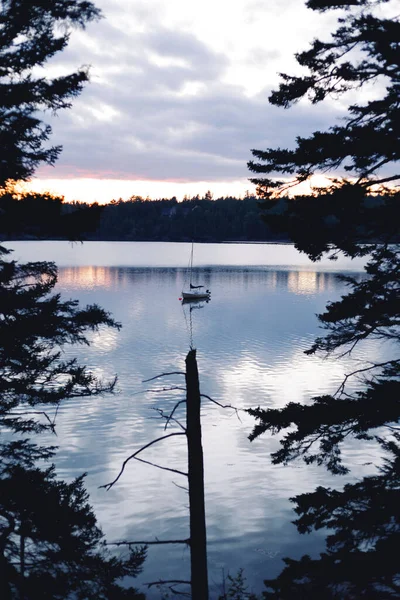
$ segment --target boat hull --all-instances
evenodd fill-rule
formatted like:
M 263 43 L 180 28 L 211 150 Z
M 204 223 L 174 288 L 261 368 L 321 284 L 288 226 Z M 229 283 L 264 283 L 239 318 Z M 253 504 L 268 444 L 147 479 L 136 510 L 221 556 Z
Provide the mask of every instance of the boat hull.
M 183 300 L 201 300 L 210 299 L 210 293 L 206 292 L 182 292 L 182 296 Z

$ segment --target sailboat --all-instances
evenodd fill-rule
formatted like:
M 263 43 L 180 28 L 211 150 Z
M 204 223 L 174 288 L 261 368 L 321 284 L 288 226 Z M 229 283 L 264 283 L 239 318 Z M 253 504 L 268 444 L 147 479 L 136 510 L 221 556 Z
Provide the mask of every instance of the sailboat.
M 193 257 L 194 245 L 192 241 L 191 252 L 189 266 L 189 289 L 182 290 L 182 298 L 184 302 L 202 300 L 209 300 L 211 296 L 210 290 L 204 290 L 204 285 L 193 285 L 192 281 L 193 263 Z

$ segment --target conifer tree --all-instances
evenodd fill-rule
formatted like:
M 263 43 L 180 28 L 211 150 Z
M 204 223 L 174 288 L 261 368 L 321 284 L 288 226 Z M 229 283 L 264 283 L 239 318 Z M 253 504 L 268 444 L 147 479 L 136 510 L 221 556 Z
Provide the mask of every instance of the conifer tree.
M 327 335 L 319 337 L 308 351 L 330 357 L 355 355 L 367 340 L 377 340 L 382 348 L 387 345 L 388 359 L 369 360 L 349 371 L 336 393 L 319 396 L 306 405 L 294 401 L 281 409 L 255 409 L 248 411 L 258 420 L 250 439 L 266 432 L 283 434 L 280 449 L 272 455 L 273 462 L 285 464 L 295 459 L 326 466 L 332 473 L 341 474 L 352 468 L 342 460 L 342 445 L 347 440 L 375 440 L 385 460 L 384 466 L 376 465 L 376 474 L 337 490 L 320 487 L 314 492 L 292 498 L 298 517 L 296 524 L 301 533 L 330 527 L 326 551 L 318 558 L 286 559 L 286 567 L 278 578 L 268 581 L 264 597 L 285 600 L 303 598 L 380 599 L 398 597 L 400 593 L 400 571 L 394 552 L 399 543 L 400 523 L 399 459 L 400 379 L 400 306 L 399 193 L 395 185 L 398 180 L 400 104 L 400 23 L 397 15 L 388 16 L 391 6 L 386 0 L 309 0 L 307 7 L 320 11 L 340 9 L 338 27 L 328 41 L 314 40 L 309 50 L 295 56 L 309 74 L 294 77 L 285 75 L 278 91 L 272 93 L 270 100 L 273 104 L 287 108 L 306 95 L 314 104 L 375 83 L 375 99 L 349 106 L 348 117 L 323 132 L 317 131 L 307 138 L 298 137 L 294 149 L 252 150 L 257 162 L 251 161 L 248 166 L 258 177 L 252 181 L 257 184 L 265 219 L 270 226 L 288 231 L 297 248 L 316 261 L 326 253 L 334 260 L 339 252 L 351 257 L 368 255 L 365 278 L 360 281 L 350 277 L 342 277 L 350 290 L 341 300 L 330 303 L 319 319 Z M 319 172 L 332 177 L 327 187 L 312 190 L 307 196 L 296 194 L 296 185 L 309 180 Z
M 37 433 L 54 427 L 51 419 L 45 412 L 47 407 L 56 407 L 61 401 L 76 397 L 93 396 L 113 391 L 115 379 L 110 382 L 101 382 L 74 358 L 66 358 L 62 351 L 68 344 L 88 344 L 88 332 L 97 330 L 101 327 L 120 327 L 108 313 L 95 304 L 80 309 L 76 300 L 63 301 L 59 294 L 52 293 L 57 281 L 57 269 L 54 263 L 38 262 L 23 264 L 3 259 L 10 251 L 0 247 L 1 257 L 0 266 L 0 427 L 18 433 Z M 42 412 L 37 415 L 35 408 L 39 406 Z
M 344 180 L 343 175 L 350 177 L 355 198 L 389 182 L 394 182 L 400 179 L 397 163 L 400 157 L 398 141 L 399 136 L 400 109 L 398 100 L 400 81 L 400 55 L 399 50 L 400 24 L 395 7 L 391 7 L 392 17 L 384 17 L 379 9 L 389 4 L 389 0 L 310 0 L 305 4 L 314 11 L 340 10 L 337 29 L 328 41 L 314 40 L 309 50 L 296 54 L 298 64 L 309 71 L 305 76 L 281 75 L 283 79 L 278 91 L 273 92 L 269 99 L 272 104 L 286 108 L 306 96 L 314 105 L 328 98 L 335 99 L 349 91 L 362 88 L 374 82 L 375 98 L 363 103 L 351 104 L 348 109 L 348 117 L 324 132 L 316 131 L 309 138 L 297 137 L 294 150 L 278 148 L 252 151 L 254 157 L 262 162 L 249 162 L 249 170 L 262 175 L 251 180 L 258 185 L 259 196 L 270 197 L 285 192 L 288 187 L 307 180 L 315 173 L 329 173 L 339 169 L 341 177 L 335 183 L 334 189 L 348 190 L 349 181 Z M 292 182 L 261 176 L 271 173 L 294 176 Z
M 144 596 L 131 587 L 119 585 L 125 576 L 136 577 L 145 558 L 145 549 L 132 551 L 123 559 L 112 556 L 103 543 L 103 534 L 97 524 L 95 515 L 88 501 L 88 495 L 84 487 L 84 475 L 68 483 L 56 479 L 54 467 L 41 468 L 15 463 L 2 468 L 0 476 L 0 513 L 1 521 L 0 550 L 2 557 L 2 572 L 5 582 L 2 598 L 24 598 L 24 600 L 78 598 L 89 600 L 143 600 Z
M 47 147 L 46 143 L 51 133 L 51 127 L 42 121 L 41 113 L 46 110 L 56 112 L 71 105 L 71 99 L 79 94 L 88 78 L 88 69 L 82 68 L 69 74 L 52 77 L 40 70 L 46 62 L 67 46 L 72 27 L 84 27 L 89 22 L 100 17 L 100 12 L 89 0 L 0 0 L 0 188 L 9 180 L 27 180 L 41 163 L 53 164 L 61 151 L 61 146 Z
M 54 467 L 48 464 L 56 448 L 39 446 L 26 437 L 55 429 L 57 409 L 60 403 L 72 398 L 94 396 L 113 391 L 116 379 L 103 383 L 75 359 L 66 357 L 64 351 L 69 344 L 89 344 L 90 332 L 106 327 L 120 327 L 108 313 L 95 304 L 81 309 L 76 301 L 62 299 L 54 290 L 57 280 L 57 268 L 52 262 L 32 262 L 22 265 L 10 259 L 10 250 L 0 245 L 0 597 L 5 600 L 68 599 L 140 600 L 145 597 L 121 581 L 127 576 L 136 577 L 144 560 L 145 549 L 132 549 L 123 560 L 108 553 L 84 488 L 82 476 L 69 483 L 56 479 Z M 45 146 L 52 129 L 41 121 L 41 112 L 69 107 L 71 98 L 79 94 L 88 77 L 87 69 L 81 69 L 69 75 L 56 77 L 40 76 L 40 68 L 52 57 L 67 46 L 72 26 L 84 27 L 87 22 L 99 17 L 99 11 L 91 2 L 84 0 L 0 0 L 0 186 L 1 234 L 11 237 L 22 234 L 77 238 L 100 212 L 97 208 L 63 216 L 62 200 L 43 195 L 28 194 L 22 199 L 14 194 L 12 180 L 28 179 L 40 163 L 53 164 L 62 148 Z
M 79 308 L 77 301 L 63 299 L 53 291 L 57 280 L 57 267 L 52 263 L 29 263 L 21 265 L 5 258 L 10 251 L 0 247 L 2 257 L 0 262 L 0 545 L 1 597 L 7 600 L 22 598 L 26 600 L 66 598 L 104 599 L 143 598 L 132 589 L 121 586 L 119 581 L 127 575 L 136 576 L 145 557 L 143 549 L 133 549 L 125 560 L 108 555 L 102 543 L 103 536 L 98 526 L 83 486 L 83 476 L 69 483 L 56 479 L 54 467 L 45 466 L 39 468 L 38 463 L 52 459 L 55 448 L 37 446 L 25 436 L 55 430 L 57 409 L 60 403 L 72 398 L 97 396 L 114 390 L 115 379 L 103 383 L 75 359 L 65 357 L 65 350 L 68 345 L 89 343 L 89 333 L 105 327 L 120 327 L 107 312 L 96 305 Z

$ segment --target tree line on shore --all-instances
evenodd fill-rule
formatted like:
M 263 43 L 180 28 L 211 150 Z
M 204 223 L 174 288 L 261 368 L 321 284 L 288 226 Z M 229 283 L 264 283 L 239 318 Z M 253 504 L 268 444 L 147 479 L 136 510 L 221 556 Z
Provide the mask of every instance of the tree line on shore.
M 214 199 L 209 191 L 203 198 L 198 195 L 191 198 L 185 197 L 180 203 L 175 197 L 152 200 L 133 195 L 129 200 L 114 200 L 104 206 L 92 205 L 80 202 L 65 202 L 48 194 L 29 193 L 17 199 L 11 188 L 8 194 L 4 194 L 0 199 L 0 208 L 2 212 L 1 233 L 15 240 L 16 231 L 20 231 L 19 236 L 26 239 L 44 236 L 50 239 L 62 238 L 70 234 L 74 220 L 79 221 L 81 233 L 86 240 L 109 241 L 163 241 L 184 242 L 194 240 L 201 242 L 248 241 L 287 241 L 288 237 L 283 233 L 275 233 L 261 220 L 257 197 L 247 194 L 243 199 L 234 197 L 222 197 Z M 60 228 L 55 228 L 54 217 L 61 218 Z M 45 223 L 50 218 L 51 226 L 46 232 Z M 21 222 L 25 222 L 25 230 L 21 231 Z M 86 214 L 89 218 L 83 219 Z
M 286 196 L 275 202 L 273 210 L 265 214 L 262 209 L 265 201 L 247 193 L 244 198 L 228 197 L 213 198 L 210 191 L 203 196 L 185 197 L 180 203 L 176 197 L 151 200 L 134 195 L 127 200 L 113 200 L 106 205 L 90 204 L 82 202 L 64 202 L 62 197 L 57 197 L 47 193 L 27 193 L 20 196 L 11 185 L 0 194 L 0 233 L 4 239 L 73 239 L 77 237 L 90 241 L 116 241 L 215 242 L 292 242 L 294 237 L 293 226 L 284 218 L 288 211 L 295 209 L 297 202 Z M 320 200 L 318 206 L 312 203 L 306 217 L 300 227 L 305 232 L 315 231 L 323 221 L 325 226 L 332 227 L 337 219 L 333 207 Z M 364 215 L 368 216 L 381 210 L 385 203 L 384 196 L 360 197 Z M 366 241 L 371 243 L 371 236 L 359 218 L 357 224 L 351 223 L 355 234 Z M 391 239 L 398 241 L 400 236 L 394 231 Z
M 185 197 L 181 203 L 175 198 L 148 201 L 136 195 L 126 201 L 118 200 L 106 205 L 101 215 L 98 229 L 90 235 L 89 239 L 139 241 L 188 241 L 193 240 L 205 242 L 240 241 L 266 241 L 277 237 L 263 223 L 260 217 L 256 196 L 248 195 L 242 199 L 231 197 L 213 199 L 210 192 L 203 197 L 197 196 L 190 198 Z

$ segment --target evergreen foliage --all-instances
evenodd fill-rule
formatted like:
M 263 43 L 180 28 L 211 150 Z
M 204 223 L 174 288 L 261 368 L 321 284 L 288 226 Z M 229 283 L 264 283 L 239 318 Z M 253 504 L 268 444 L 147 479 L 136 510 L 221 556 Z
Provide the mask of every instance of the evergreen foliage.
M 120 327 L 109 314 L 95 304 L 80 309 L 76 300 L 62 301 L 59 294 L 51 294 L 57 280 L 57 269 L 54 263 L 28 263 L 23 265 L 1 258 L 0 263 L 0 393 L 0 427 L 16 432 L 37 432 L 53 427 L 49 419 L 39 420 L 30 414 L 35 407 L 56 406 L 63 399 L 96 395 L 112 391 L 116 381 L 102 383 L 74 359 L 67 359 L 62 350 L 69 344 L 88 344 L 87 333 L 105 326 Z M 3 257 L 8 251 L 0 247 Z
M 41 598 L 73 598 L 92 599 L 144 598 L 133 589 L 121 586 L 118 581 L 127 575 L 136 576 L 145 556 L 144 549 L 133 550 L 125 560 L 110 556 L 102 544 L 103 538 L 83 486 L 83 476 L 69 483 L 56 479 L 54 467 L 38 468 L 37 461 L 50 460 L 56 448 L 37 446 L 24 436 L 55 430 L 56 410 L 60 402 L 73 398 L 97 396 L 114 390 L 115 380 L 103 383 L 75 359 L 66 357 L 65 350 L 68 345 L 89 343 L 89 333 L 104 327 L 120 327 L 109 314 L 95 304 L 81 309 L 74 300 L 63 301 L 53 290 L 57 280 L 57 269 L 51 262 L 21 264 L 6 259 L 10 251 L 0 247 L 0 418 L 0 565 L 2 573 L 2 598 L 9 600 L 22 596 L 26 600 Z
M 326 252 L 334 259 L 340 251 L 350 257 L 368 255 L 365 279 L 359 281 L 345 276 L 349 292 L 338 301 L 330 303 L 319 321 L 326 334 L 318 338 L 307 353 L 345 359 L 363 349 L 362 362 L 346 376 L 336 393 L 317 397 L 305 405 L 293 402 L 278 410 L 253 409 L 248 412 L 258 419 L 251 440 L 264 432 L 281 433 L 281 447 L 272 457 L 273 462 L 285 464 L 298 458 L 327 467 L 332 473 L 341 474 L 351 470 L 350 460 L 343 461 L 342 450 L 345 440 L 374 441 L 385 458 L 384 466 L 376 465 L 376 473 L 336 490 L 320 487 L 314 492 L 292 498 L 298 518 L 295 522 L 301 533 L 328 527 L 327 548 L 318 558 L 285 559 L 286 567 L 276 579 L 267 581 L 263 597 L 283 600 L 328 598 L 347 599 L 400 597 L 400 572 L 395 550 L 400 540 L 399 468 L 400 370 L 399 346 L 400 336 L 400 302 L 399 193 L 395 187 L 386 186 L 400 179 L 396 164 L 399 159 L 399 95 L 400 26 L 398 17 L 388 18 L 379 9 L 386 0 L 362 0 L 340 1 L 310 0 L 307 5 L 314 10 L 341 9 L 338 28 L 327 43 L 316 39 L 309 50 L 296 56 L 300 65 L 308 69 L 308 75 L 298 77 L 284 76 L 279 90 L 271 95 L 270 102 L 285 108 L 306 95 L 314 104 L 375 82 L 380 98 L 349 106 L 349 117 L 326 132 L 316 132 L 308 138 L 297 138 L 295 149 L 254 150 L 253 155 L 261 162 L 249 162 L 249 168 L 260 176 L 254 181 L 263 200 L 264 218 L 271 227 L 287 231 L 299 249 L 316 261 Z M 336 168 L 340 174 L 325 188 L 315 189 L 307 196 L 295 195 L 296 185 L 321 172 L 331 173 Z M 389 359 L 368 360 L 368 340 L 379 342 L 382 351 L 386 346 Z M 292 187 L 294 192 L 290 198 L 286 194 Z
M 300 495 L 291 500 L 296 503 L 295 511 L 300 517 L 294 522 L 301 533 L 308 533 L 315 530 L 328 528 L 331 532 L 327 538 L 327 550 L 316 560 L 305 554 L 299 561 L 285 558 L 286 567 L 276 579 L 265 582 L 269 590 L 263 593 L 263 598 L 280 599 L 352 599 L 384 600 L 399 597 L 400 591 L 398 556 L 400 488 L 400 471 L 399 434 L 395 432 L 391 441 L 380 440 L 383 449 L 388 456 L 376 475 L 365 477 L 355 484 L 346 484 L 342 491 L 319 487 L 312 493 Z
M 78 204 L 66 205 L 63 197 L 57 197 L 47 193 L 31 193 L 18 194 L 13 185 L 6 185 L 0 192 L 0 235 L 5 239 L 17 239 L 21 237 L 25 239 L 37 238 L 41 239 L 50 238 L 60 238 L 74 241 L 83 239 L 91 232 L 95 231 L 98 226 L 103 208 L 97 204 L 85 205 Z
M 194 240 L 203 242 L 263 240 L 282 237 L 270 233 L 260 219 L 257 199 L 250 195 L 241 200 L 233 197 L 219 198 L 214 200 L 207 194 L 202 198 L 198 196 L 178 202 L 176 198 L 148 201 L 136 196 L 125 202 L 120 201 L 106 205 L 102 214 L 98 231 L 89 238 L 105 240 L 109 239 L 137 241 L 189 241 Z
M 83 485 L 84 475 L 68 483 L 56 479 L 53 466 L 43 469 L 23 466 L 19 463 L 3 469 L 0 476 L 0 515 L 4 524 L 1 533 L 1 549 L 8 585 L 7 598 L 21 597 L 27 600 L 65 598 L 78 598 L 89 600 L 145 599 L 132 588 L 123 588 L 116 582 L 126 576 L 134 577 L 140 572 L 145 556 L 145 550 L 131 551 L 128 558 L 123 560 L 110 555 L 103 543 L 103 534 L 97 525 L 94 513 L 88 502 L 88 495 Z
M 0 211 L 2 208 L 4 217 L 0 222 L 0 231 L 10 239 L 33 237 L 52 239 L 63 237 L 75 238 L 82 234 L 88 240 L 147 241 L 188 241 L 195 240 L 201 242 L 287 240 L 286 234 L 272 232 L 262 221 L 259 214 L 259 205 L 255 196 L 248 195 L 242 199 L 231 197 L 213 199 L 198 196 L 178 202 L 176 198 L 151 200 L 135 196 L 126 201 L 120 200 L 101 206 L 75 202 L 67 203 L 48 195 L 38 194 L 24 195 L 21 200 L 10 194 L 0 198 Z M 36 206 L 45 216 L 43 222 L 35 211 Z M 15 227 L 16 222 L 24 222 L 25 226 L 22 230 Z
M 45 147 L 51 133 L 51 127 L 43 123 L 39 115 L 45 110 L 56 112 L 71 105 L 71 99 L 79 94 L 88 78 L 87 68 L 82 68 L 70 74 L 51 78 L 40 73 L 40 68 L 56 54 L 64 49 L 68 43 L 72 27 L 83 27 L 89 22 L 101 16 L 99 10 L 88 0 L 6 0 L 1 0 L 0 5 L 0 145 L 1 149 L 0 172 L 0 188 L 9 180 L 27 180 L 41 163 L 53 164 L 61 151 L 61 146 Z
M 71 599 L 143 600 L 144 596 L 122 582 L 125 576 L 137 576 L 145 557 L 145 549 L 131 549 L 126 558 L 120 559 L 108 552 L 84 487 L 84 475 L 69 483 L 57 479 L 54 468 L 48 464 L 55 451 L 54 446 L 40 447 L 25 436 L 49 430 L 54 432 L 57 410 L 61 401 L 113 392 L 116 380 L 102 382 L 85 367 L 64 353 L 68 345 L 89 344 L 90 333 L 105 327 L 120 327 L 108 313 L 95 304 L 81 309 L 76 301 L 63 299 L 53 291 L 57 281 L 57 267 L 51 262 L 33 262 L 22 265 L 9 258 L 10 251 L 0 245 L 0 596 L 2 600 Z M 39 113 L 46 109 L 54 112 L 70 106 L 70 100 L 80 92 L 89 75 L 84 68 L 69 75 L 50 78 L 40 75 L 40 69 L 46 61 L 66 47 L 72 26 L 83 26 L 100 15 L 93 3 L 83 0 L 0 0 L 0 232 L 3 237 L 36 236 L 55 236 L 77 239 L 83 231 L 90 229 L 101 211 L 97 206 L 64 211 L 62 199 L 40 194 L 26 194 L 21 197 L 15 192 L 13 180 L 29 178 L 40 163 L 53 164 L 62 147 L 45 147 L 52 130 L 40 120 Z
M 244 575 L 243 569 L 239 569 L 236 576 L 227 575 L 226 580 L 228 585 L 226 591 L 222 592 L 224 593 L 218 597 L 218 600 L 257 600 L 257 596 L 254 594 L 248 591 L 248 587 L 246 583 L 246 578 Z M 223 583 L 225 590 L 225 579 Z
M 315 131 L 309 138 L 297 137 L 294 150 L 282 149 L 252 150 L 253 155 L 262 163 L 250 161 L 249 170 L 259 174 L 280 173 L 284 175 L 296 175 L 291 185 L 281 179 L 257 178 L 252 180 L 258 187 L 259 194 L 270 198 L 276 191 L 281 194 L 287 187 L 309 179 L 316 172 L 330 172 L 341 167 L 342 173 L 354 178 L 353 184 L 355 194 L 366 193 L 377 186 L 400 179 L 400 173 L 396 172 L 396 162 L 400 159 L 399 140 L 400 107 L 398 102 L 400 81 L 400 23 L 397 17 L 385 18 L 378 11 L 380 5 L 388 4 L 388 0 L 356 0 L 349 2 L 317 0 L 312 0 L 307 4 L 311 9 L 323 11 L 336 8 L 349 9 L 339 19 L 339 25 L 329 41 L 314 40 L 310 49 L 296 55 L 297 63 L 309 71 L 307 76 L 282 75 L 283 81 L 278 90 L 270 95 L 270 103 L 287 108 L 306 95 L 314 105 L 328 97 L 335 98 L 348 91 L 373 83 L 380 92 L 380 97 L 361 104 L 354 104 L 349 107 L 349 116 L 342 124 L 333 126 L 326 132 Z M 350 182 L 338 181 L 337 186 L 341 188 Z

